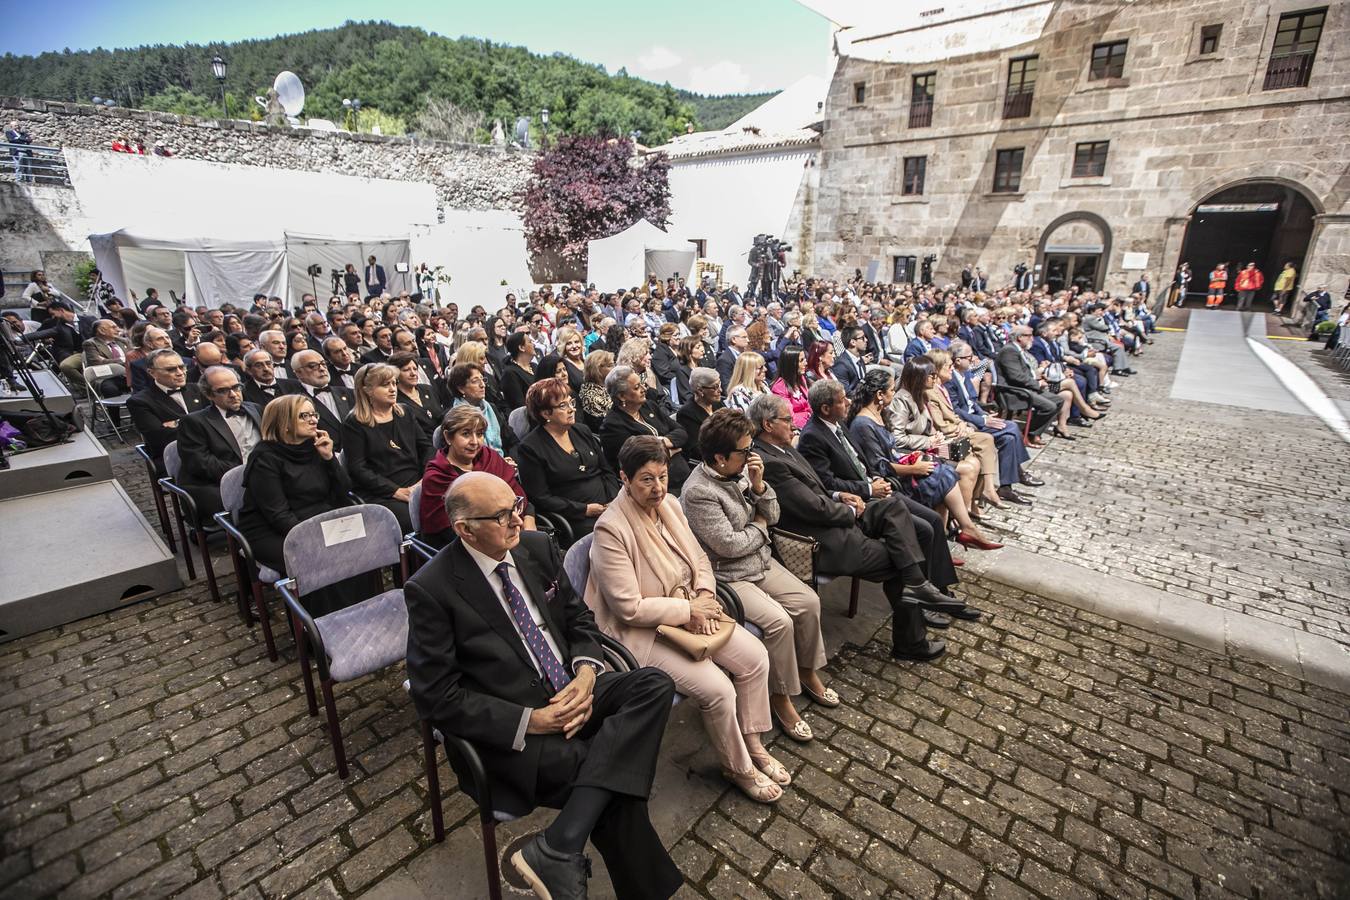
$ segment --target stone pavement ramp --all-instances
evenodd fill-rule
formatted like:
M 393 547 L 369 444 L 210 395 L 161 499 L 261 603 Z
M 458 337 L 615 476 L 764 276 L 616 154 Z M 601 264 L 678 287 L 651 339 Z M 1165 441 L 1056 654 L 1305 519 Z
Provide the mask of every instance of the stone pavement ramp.
M 1185 334 L 1185 341 L 1170 393 L 1172 399 L 1185 400 L 1304 415 L 1307 411 L 1294 395 L 1282 385 L 1248 347 L 1246 341 L 1247 325 L 1241 312 L 1222 310 L 1202 310 L 1191 312 Z

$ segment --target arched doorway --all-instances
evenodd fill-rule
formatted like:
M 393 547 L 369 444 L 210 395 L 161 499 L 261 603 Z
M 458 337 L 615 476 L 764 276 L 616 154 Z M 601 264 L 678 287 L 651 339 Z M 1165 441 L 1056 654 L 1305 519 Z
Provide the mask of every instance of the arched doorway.
M 1036 281 L 1049 286 L 1053 292 L 1076 286 L 1082 291 L 1100 291 L 1111 249 L 1111 229 L 1100 216 L 1086 212 L 1075 212 L 1058 217 L 1042 233 L 1038 255 L 1041 271 Z
M 1229 294 L 1233 295 L 1235 271 L 1253 260 L 1265 276 L 1265 285 L 1256 297 L 1258 302 L 1269 301 L 1275 279 L 1285 262 L 1292 262 L 1301 275 L 1313 229 L 1314 205 L 1300 189 L 1274 181 L 1252 181 L 1225 188 L 1205 198 L 1192 210 L 1178 261 L 1189 262 L 1192 274 L 1190 298 L 1204 298 L 1208 284 L 1208 273 L 1221 261 L 1229 264 Z

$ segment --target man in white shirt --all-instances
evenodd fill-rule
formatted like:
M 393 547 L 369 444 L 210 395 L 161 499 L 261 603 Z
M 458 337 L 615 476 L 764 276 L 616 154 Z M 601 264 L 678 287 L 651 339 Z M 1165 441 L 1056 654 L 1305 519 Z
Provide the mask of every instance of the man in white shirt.
M 287 366 L 287 339 L 283 332 L 276 330 L 266 330 L 260 333 L 258 344 L 259 348 L 267 351 L 272 359 L 275 380 L 288 380 L 291 376 Z

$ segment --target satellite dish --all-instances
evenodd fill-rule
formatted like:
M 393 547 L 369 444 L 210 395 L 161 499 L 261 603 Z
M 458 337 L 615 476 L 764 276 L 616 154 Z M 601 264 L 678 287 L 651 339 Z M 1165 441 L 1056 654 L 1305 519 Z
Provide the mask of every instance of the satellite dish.
M 530 149 L 529 131 L 530 123 L 530 118 L 523 116 L 516 119 L 515 130 L 515 136 L 516 142 L 521 148 Z
M 282 71 L 275 79 L 273 87 L 286 115 L 290 117 L 297 117 L 303 109 L 305 101 L 305 90 L 299 78 L 292 71 Z

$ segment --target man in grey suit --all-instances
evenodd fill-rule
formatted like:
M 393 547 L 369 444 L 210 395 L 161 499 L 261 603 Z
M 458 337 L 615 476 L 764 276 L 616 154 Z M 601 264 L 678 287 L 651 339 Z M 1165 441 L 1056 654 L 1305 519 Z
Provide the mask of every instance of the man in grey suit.
M 1031 327 L 1018 325 L 1013 328 L 1012 341 L 1000 350 L 995 358 L 1001 383 L 1027 391 L 1032 413 L 1029 434 L 1037 437 L 1053 424 L 1056 436 L 1069 440 L 1074 440 L 1065 429 L 1072 404 L 1072 392 L 1061 389 L 1057 394 L 1047 387 L 1045 381 L 1040 377 L 1038 364 L 1029 351 L 1034 338 Z

